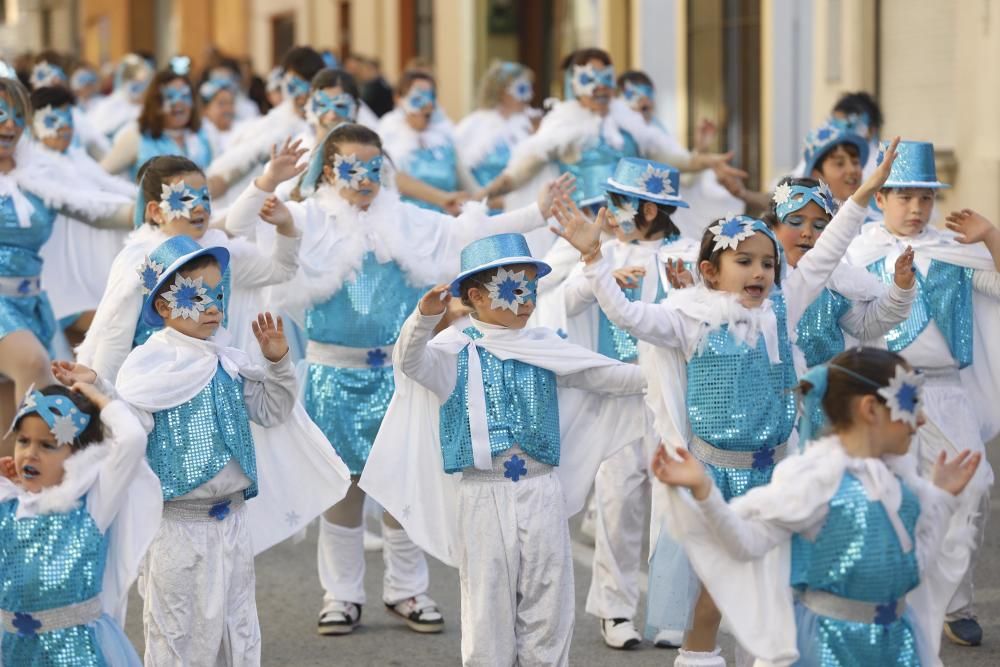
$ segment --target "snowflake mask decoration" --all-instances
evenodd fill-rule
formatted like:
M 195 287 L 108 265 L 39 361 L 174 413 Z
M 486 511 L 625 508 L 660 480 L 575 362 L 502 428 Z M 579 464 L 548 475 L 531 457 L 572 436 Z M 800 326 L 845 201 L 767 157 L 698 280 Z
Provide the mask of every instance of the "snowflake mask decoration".
M 620 206 L 615 204 L 614 198 L 608 195 L 605 196 L 605 200 L 608 211 L 614 219 L 616 224 L 621 231 L 626 234 L 630 234 L 636 232 L 637 226 L 635 220 L 636 215 L 639 209 L 639 198 L 634 196 L 622 195 L 617 196 L 622 203 Z
M 643 100 L 652 100 L 654 93 L 652 86 L 646 84 L 634 83 L 629 81 L 624 83 L 624 97 L 630 107 L 635 110 L 639 110 L 643 104 Z
M 310 112 L 317 122 L 325 115 L 332 112 L 336 118 L 352 123 L 357 113 L 357 102 L 349 93 L 341 93 L 332 97 L 322 90 L 318 90 L 312 95 L 309 106 Z
M 73 129 L 73 121 L 72 112 L 69 107 L 53 107 L 49 105 L 36 111 L 33 117 L 33 130 L 36 137 L 40 139 L 56 137 L 60 129 L 67 127 Z
M 173 184 L 162 184 L 161 199 L 159 207 L 168 222 L 175 219 L 184 218 L 189 218 L 194 209 L 200 206 L 204 208 L 206 217 L 211 215 L 211 200 L 207 186 L 196 189 L 188 185 L 183 181 L 179 181 Z
M 572 69 L 572 87 L 574 95 L 578 97 L 589 97 L 594 95 L 597 87 L 614 88 L 614 69 L 611 65 L 597 70 L 592 63 L 584 65 L 574 65 Z
M 170 317 L 190 319 L 195 322 L 199 322 L 201 314 L 214 305 L 223 312 L 224 287 L 221 281 L 216 285 L 205 285 L 202 277 L 189 278 L 177 273 L 168 291 L 161 296 L 170 306 L 171 310 Z
M 489 283 L 482 283 L 492 300 L 491 308 L 495 310 L 506 309 L 517 315 L 519 311 L 519 307 L 527 303 L 534 303 L 536 299 L 537 280 L 528 280 L 525 276 L 525 270 L 514 272 L 501 267 Z
M 715 244 L 712 252 L 728 249 L 736 250 L 740 242 L 752 236 L 756 231 L 754 227 L 755 219 L 745 216 L 727 216 L 724 220 L 711 227 Z
M 532 100 L 534 94 L 532 82 L 526 77 L 522 76 L 510 82 L 506 88 L 506 92 L 518 101 L 526 103 Z
M 57 65 L 42 61 L 35 65 L 30 75 L 30 82 L 33 89 L 52 86 L 64 86 L 68 80 L 66 75 L 63 69 Z
M 403 99 L 401 104 L 405 112 L 409 114 L 415 114 L 423 112 L 424 109 L 429 106 L 433 108 L 436 101 L 435 92 L 431 89 L 419 87 L 414 87 Z
M 56 441 L 60 446 L 70 444 L 86 429 L 90 422 L 91 416 L 81 411 L 69 397 L 62 395 L 44 395 L 32 386 L 28 391 L 16 415 L 13 424 L 29 414 L 35 414 L 47 424 Z
M 381 154 L 366 161 L 359 160 L 357 156 L 352 154 L 343 155 L 337 154 L 334 159 L 333 172 L 335 181 L 353 190 L 361 190 L 361 182 L 368 181 L 375 183 L 380 183 L 383 158 Z
M 918 427 L 918 417 L 922 404 L 921 394 L 924 378 L 916 372 L 908 370 L 901 365 L 897 365 L 894 377 L 890 380 L 889 385 L 879 388 L 877 392 L 886 402 L 892 420 L 907 423 L 914 429 Z

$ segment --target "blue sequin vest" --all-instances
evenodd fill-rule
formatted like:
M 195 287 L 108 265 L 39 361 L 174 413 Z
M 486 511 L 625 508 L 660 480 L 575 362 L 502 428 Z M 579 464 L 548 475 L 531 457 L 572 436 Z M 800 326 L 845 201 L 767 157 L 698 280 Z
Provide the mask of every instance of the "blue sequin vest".
M 147 451 L 148 462 L 161 481 L 164 501 L 186 494 L 212 479 L 231 459 L 235 459 L 252 483 L 243 493 L 247 500 L 257 495 L 257 474 L 254 444 L 245 403 L 241 378 L 233 379 L 219 365 L 211 382 L 186 404 L 154 413 L 154 427 L 148 438 Z
M 133 348 L 143 344 L 155 333 L 164 327 L 153 327 L 145 323 L 140 314 L 140 316 L 136 326 L 132 344 Z M 228 326 L 228 315 L 231 290 L 231 271 L 229 266 L 223 276 L 223 314 L 222 327 Z
M 139 146 L 136 161 L 132 169 L 132 180 L 134 180 L 140 167 L 151 158 L 163 155 L 183 155 L 195 163 L 202 170 L 207 169 L 213 158 L 211 145 L 203 128 L 196 133 L 197 141 L 197 148 L 191 155 L 187 154 L 186 148 L 181 146 L 165 133 L 158 138 L 154 138 L 147 132 L 143 132 L 140 136 Z
M 839 321 L 851 309 L 851 301 L 839 293 L 828 288 L 824 288 L 820 295 L 805 311 L 796 328 L 797 338 L 797 345 L 804 355 L 807 367 L 811 368 L 817 365 L 825 363 L 845 349 L 845 340 Z
M 31 205 L 30 226 L 25 228 L 20 227 L 13 200 L 10 196 L 0 195 L 0 276 L 9 277 L 35 277 L 41 275 L 42 259 L 38 252 L 51 235 L 56 212 L 44 205 L 40 198 L 23 190 L 22 193 Z
M 576 162 L 570 163 L 559 161 L 558 166 L 560 173 L 572 173 L 576 180 L 576 188 L 571 196 L 575 203 L 603 198 L 607 179 L 611 177 L 617 164 L 622 157 L 634 157 L 638 155 L 638 148 L 634 139 L 627 132 L 621 131 L 624 141 L 623 149 L 618 150 L 609 145 L 603 137 L 603 133 L 599 133 L 595 143 L 581 152 L 580 159 Z
M 917 269 L 916 276 L 917 296 L 914 301 L 908 318 L 884 335 L 889 350 L 899 353 L 911 344 L 933 320 L 945 338 L 952 356 L 961 368 L 969 366 L 973 360 L 973 328 L 972 283 L 973 269 L 959 266 L 932 259 L 925 276 Z M 893 275 L 886 266 L 885 257 L 869 265 L 866 269 L 888 285 L 893 281 Z
M 473 177 L 480 186 L 486 186 L 498 177 L 509 162 L 511 155 L 511 150 L 508 144 L 501 139 L 488 154 L 476 165 L 471 168 L 471 173 Z
M 373 252 L 369 252 L 364 256 L 362 265 L 353 279 L 345 281 L 341 289 L 324 302 L 315 305 L 306 311 L 305 326 L 308 339 L 323 343 L 351 347 L 368 348 L 393 344 L 397 339 L 403 323 L 415 307 L 424 291 L 422 287 L 411 287 L 401 269 L 395 262 L 378 263 Z
M 453 192 L 459 189 L 458 182 L 456 151 L 453 146 L 449 144 L 415 150 L 406 157 L 404 171 L 412 177 L 433 187 L 446 192 Z M 440 211 L 441 209 L 427 202 L 402 196 L 403 201 L 409 202 L 423 208 Z
M 482 370 L 491 454 L 495 456 L 518 444 L 527 455 L 542 463 L 558 467 L 560 455 L 560 434 L 556 379 L 553 372 L 512 359 L 503 361 L 480 347 L 478 351 Z M 440 410 L 440 438 L 445 472 L 452 473 L 473 465 L 473 458 L 468 406 L 468 347 L 459 352 L 457 359 L 457 379 L 455 388 Z M 472 326 L 463 331 L 474 340 L 482 339 L 482 334 Z
M 846 471 L 837 491 L 829 503 L 829 512 L 819 533 L 812 542 L 797 534 L 792 537 L 791 585 L 797 588 L 822 590 L 848 599 L 874 603 L 884 603 L 902 598 L 919 584 L 919 571 L 915 548 L 904 554 L 882 502 L 867 499 L 861 481 Z M 904 483 L 902 487 L 902 500 L 898 513 L 907 532 L 916 545 L 916 524 L 920 511 L 919 500 Z
M 754 451 L 764 448 L 773 448 L 787 441 L 794 425 L 796 410 L 794 388 L 797 382 L 786 322 L 787 315 L 783 295 L 775 290 L 770 297 L 776 314 L 781 362 L 777 364 L 770 363 L 763 336 L 759 337 L 755 347 L 737 341 L 730 335 L 727 325 L 708 333 L 700 349 L 687 364 L 687 411 L 693 433 L 716 448 L 733 451 Z

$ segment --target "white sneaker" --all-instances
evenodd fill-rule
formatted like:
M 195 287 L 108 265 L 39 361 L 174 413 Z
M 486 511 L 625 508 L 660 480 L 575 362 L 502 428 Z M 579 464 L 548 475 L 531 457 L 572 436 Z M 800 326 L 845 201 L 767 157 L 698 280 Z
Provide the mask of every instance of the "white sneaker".
M 601 619 L 601 633 L 605 643 L 610 647 L 616 649 L 628 650 L 637 647 L 641 642 L 641 636 L 635 627 L 631 619 L 620 618 L 616 619 Z
M 683 633 L 677 631 L 666 629 L 661 629 L 655 636 L 653 642 L 657 648 L 676 649 L 682 645 L 683 637 Z

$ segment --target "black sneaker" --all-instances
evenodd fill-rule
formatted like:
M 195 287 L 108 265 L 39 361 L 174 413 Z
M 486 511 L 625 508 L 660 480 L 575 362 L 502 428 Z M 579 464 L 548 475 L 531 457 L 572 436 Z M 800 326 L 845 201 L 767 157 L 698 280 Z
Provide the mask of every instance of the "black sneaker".
M 355 603 L 335 601 L 322 610 L 318 624 L 318 634 L 328 636 L 351 634 L 359 624 L 361 616 L 361 606 Z
M 631 619 L 623 618 L 615 618 L 613 619 L 601 619 L 601 633 L 605 643 L 611 648 L 622 650 L 630 650 L 638 647 L 641 642 L 641 636 L 635 627 Z
M 944 635 L 953 643 L 960 646 L 967 646 L 971 647 L 980 645 L 982 641 L 982 629 L 975 618 L 964 618 L 951 621 L 946 621 L 944 628 Z

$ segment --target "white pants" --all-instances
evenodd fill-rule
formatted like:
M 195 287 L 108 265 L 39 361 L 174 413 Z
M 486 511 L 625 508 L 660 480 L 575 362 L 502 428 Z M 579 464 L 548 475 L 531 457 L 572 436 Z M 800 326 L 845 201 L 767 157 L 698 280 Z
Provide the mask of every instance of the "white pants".
M 137 587 L 144 601 L 143 616 L 145 643 L 145 665 L 152 667 L 167 666 L 204 667 L 225 666 L 252 667 L 260 664 L 261 637 L 255 600 L 254 556 L 247 524 L 247 510 L 243 504 L 223 520 L 193 521 L 163 517 L 157 534 L 145 558 Z
M 595 530 L 595 550 L 593 559 L 592 578 L 586 604 L 586 612 L 603 619 L 620 618 L 633 619 L 639 600 L 639 578 L 641 562 L 642 538 L 647 526 L 645 519 L 646 508 L 650 506 L 650 483 L 648 472 L 652 454 L 647 455 L 645 442 L 636 442 L 602 463 L 596 476 L 594 493 L 596 509 Z
M 365 555 L 363 542 L 364 526 L 348 527 L 332 523 L 321 517 L 318 544 L 318 568 L 320 581 L 324 591 L 324 607 L 334 601 L 352 602 L 362 606 L 367 601 L 364 589 Z M 426 558 L 422 550 L 412 542 L 403 530 L 394 528 L 382 523 L 384 573 L 383 582 L 383 602 L 394 604 L 426 592 L 430 583 Z
M 564 498 L 557 476 L 550 472 L 521 480 L 463 478 L 459 493 L 459 526 L 462 549 L 459 560 L 463 664 L 490 667 L 567 665 L 574 621 L 574 589 L 568 525 L 564 510 Z
M 923 390 L 924 409 L 927 422 L 917 433 L 914 442 L 922 476 L 930 478 L 937 456 L 944 450 L 949 460 L 965 449 L 984 455 L 980 466 L 969 485 L 960 497 L 960 504 L 950 524 L 958 530 L 971 519 L 976 527 L 976 535 L 967 570 L 947 608 L 947 621 L 973 617 L 973 602 L 974 596 L 973 573 L 983 541 L 990 508 L 989 488 L 993 480 L 992 470 L 985 456 L 985 447 L 981 439 L 977 418 L 971 406 L 971 399 L 960 385 L 949 383 L 943 384 L 930 377 Z

